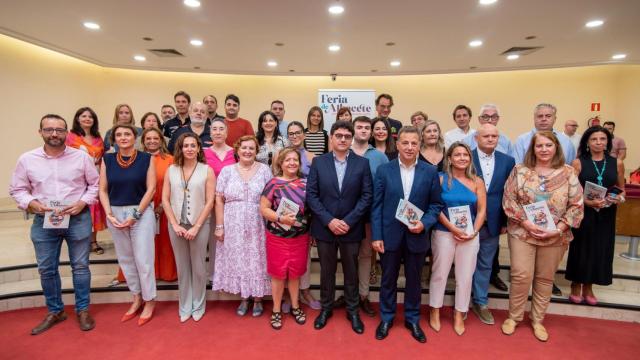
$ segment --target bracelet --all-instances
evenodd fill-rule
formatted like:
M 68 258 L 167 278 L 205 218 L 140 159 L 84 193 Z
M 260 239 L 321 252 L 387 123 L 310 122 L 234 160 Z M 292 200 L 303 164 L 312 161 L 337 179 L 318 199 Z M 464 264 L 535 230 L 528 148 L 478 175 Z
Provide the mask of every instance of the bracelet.
M 215 225 L 215 230 L 222 230 L 224 229 L 224 225 Z

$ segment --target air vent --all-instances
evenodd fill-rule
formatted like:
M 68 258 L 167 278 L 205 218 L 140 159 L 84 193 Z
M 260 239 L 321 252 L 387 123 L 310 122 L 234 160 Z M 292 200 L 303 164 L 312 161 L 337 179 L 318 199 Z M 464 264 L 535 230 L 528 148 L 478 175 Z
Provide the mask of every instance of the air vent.
M 503 55 L 509 55 L 513 54 L 522 55 L 528 55 L 539 50 L 543 48 L 542 46 L 538 46 L 536 47 L 512 47 L 500 54 Z
M 184 57 L 184 55 L 178 51 L 174 49 L 148 49 L 148 51 L 154 54 L 159 57 Z

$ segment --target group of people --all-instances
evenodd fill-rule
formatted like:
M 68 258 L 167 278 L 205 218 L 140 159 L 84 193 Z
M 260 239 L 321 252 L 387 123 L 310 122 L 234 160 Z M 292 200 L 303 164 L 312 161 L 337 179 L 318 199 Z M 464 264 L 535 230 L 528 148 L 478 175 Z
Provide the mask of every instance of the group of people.
M 64 119 L 51 113 L 42 117 L 39 130 L 45 145 L 20 156 L 9 190 L 19 207 L 36 214 L 31 231 L 48 312 L 44 320 L 31 331 L 35 335 L 66 319 L 60 291 L 59 250 L 63 238 L 68 244 L 76 298 L 76 311 L 81 330 L 91 330 L 96 324 L 88 311 L 90 282 L 89 251 L 98 249 L 94 233 L 108 227 L 112 235 L 118 261 L 134 300 L 120 320 L 127 321 L 137 317 L 139 326 L 153 319 L 157 279 L 178 280 L 180 322 L 199 321 L 205 313 L 207 278 L 212 280 L 212 289 L 242 296 L 236 314 L 261 316 L 264 296 L 273 296 L 270 327 L 281 330 L 288 312 L 297 324 L 306 324 L 307 317 L 301 303 L 319 311 L 313 328 L 324 329 L 337 306 L 345 305 L 349 324 L 358 335 L 365 331 L 359 311 L 376 316 L 368 299 L 370 282 L 375 275 L 376 253 L 381 257 L 380 322 L 375 332 L 376 340 L 386 338 L 394 322 L 400 267 L 405 266 L 404 323 L 414 340 L 427 342 L 419 324 L 424 258 L 430 257 L 429 325 L 435 332 L 441 331 L 441 312 L 449 272 L 455 263 L 455 298 L 453 328 L 458 335 L 464 335 L 466 315 L 470 308 L 484 324 L 495 324 L 488 303 L 489 284 L 497 277 L 495 269 L 500 235 L 507 232 L 511 261 L 508 317 L 500 329 L 509 336 L 523 320 L 529 289 L 533 287 L 530 321 L 535 337 L 544 342 L 550 336 L 542 324 L 551 296 L 554 274 L 568 249 L 566 278 L 572 281 L 570 301 L 597 304 L 592 284 L 611 285 L 616 205 L 624 201 L 624 164 L 611 155 L 614 135 L 599 124 L 586 129 L 576 149 L 568 136 L 554 130 L 557 109 L 551 104 L 538 104 L 533 111 L 534 128 L 512 142 L 496 128 L 500 118 L 498 107 L 491 104 L 481 106 L 477 131 L 470 128 L 471 109 L 461 104 L 452 111 L 457 128 L 443 134 L 439 123 L 419 111 L 411 116 L 411 127 L 389 117 L 394 98 L 382 93 L 376 100 L 377 118 L 353 117 L 348 108 L 342 108 L 327 133 L 321 108 L 310 108 L 305 125 L 297 121 L 284 122 L 284 102 L 277 100 L 259 116 L 256 133 L 249 121 L 238 117 L 240 101 L 234 94 L 225 97 L 225 117 L 217 115 L 217 100 L 212 94 L 193 104 L 188 94 L 181 91 L 174 95 L 175 106 L 164 105 L 160 116 L 148 112 L 136 128 L 130 105 L 117 105 L 112 127 L 101 140 L 96 112 L 87 107 L 77 110 L 70 132 Z M 310 292 L 310 246 L 316 246 L 320 262 L 320 302 Z M 600 200 L 582 197 L 586 181 L 613 190 Z M 543 221 L 529 217 L 526 207 L 543 201 L 550 217 Z M 50 228 L 42 225 L 52 214 L 69 217 L 68 227 Z M 336 270 L 340 259 L 344 280 L 344 296 L 336 301 Z M 64 205 L 52 208 L 50 199 Z

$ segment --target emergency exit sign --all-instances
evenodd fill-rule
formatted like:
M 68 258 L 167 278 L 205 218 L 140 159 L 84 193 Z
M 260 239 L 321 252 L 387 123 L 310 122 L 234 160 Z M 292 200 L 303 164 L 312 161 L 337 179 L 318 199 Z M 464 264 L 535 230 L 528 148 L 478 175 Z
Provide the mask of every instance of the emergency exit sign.
M 591 103 L 591 111 L 593 112 L 597 112 L 601 111 L 601 104 L 599 103 Z

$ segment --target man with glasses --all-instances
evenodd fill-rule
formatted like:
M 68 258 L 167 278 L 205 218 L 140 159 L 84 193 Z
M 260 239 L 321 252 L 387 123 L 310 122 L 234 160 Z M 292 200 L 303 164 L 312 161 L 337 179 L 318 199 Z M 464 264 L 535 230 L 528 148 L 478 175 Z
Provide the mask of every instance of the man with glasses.
M 480 109 L 480 115 L 478 116 L 478 120 L 481 126 L 485 124 L 489 124 L 497 127 L 498 123 L 500 119 L 499 110 L 497 106 L 493 104 L 483 104 Z M 514 155 L 514 146 L 508 137 L 500 132 L 496 150 L 513 157 Z M 470 146 L 471 150 L 475 150 L 478 145 L 476 139 L 476 131 L 472 129 L 471 133 L 464 138 L 463 142 Z
M 365 235 L 365 224 L 372 199 L 372 179 L 368 160 L 349 150 L 353 138 L 354 130 L 352 123 L 347 121 L 337 121 L 331 126 L 330 135 L 332 151 L 317 157 L 313 161 L 307 181 L 307 203 L 313 215 L 311 223 L 311 235 L 316 239 L 321 268 L 320 286 L 321 290 L 321 312 L 314 322 L 314 328 L 318 330 L 323 328 L 333 313 L 338 250 L 339 249 L 344 278 L 344 291 L 348 319 L 354 332 L 360 334 L 364 333 L 364 325 L 359 317 L 358 274 L 358 255 L 361 242 Z
M 393 138 L 393 139 L 397 139 L 398 133 L 400 129 L 403 125 L 400 121 L 390 118 L 391 109 L 394 104 L 392 96 L 388 94 L 384 93 L 378 96 L 375 101 L 377 115 L 379 119 L 380 118 L 387 120 L 390 127 L 389 132 Z
M 75 294 L 75 309 L 81 330 L 86 331 L 93 329 L 96 323 L 89 313 L 91 275 L 89 267 L 89 259 L 92 229 L 91 216 L 88 205 L 97 202 L 99 176 L 93 160 L 86 152 L 65 146 L 67 131 L 67 122 L 60 115 L 48 114 L 41 119 L 39 132 L 44 141 L 44 146 L 30 151 L 20 156 L 9 187 L 9 192 L 20 208 L 36 215 L 32 223 L 30 236 L 34 246 L 43 291 L 48 312 L 44 320 L 31 331 L 31 335 L 38 335 L 67 318 L 62 299 L 60 274 L 58 270 L 61 244 L 64 239 L 67 243 L 69 256 L 72 269 L 73 285 Z
M 567 120 L 564 125 L 564 130 L 563 134 L 567 136 L 571 141 L 577 153 L 580 141 L 582 135 L 581 134 L 577 132 L 578 127 L 578 123 L 574 120 Z

